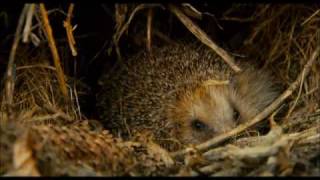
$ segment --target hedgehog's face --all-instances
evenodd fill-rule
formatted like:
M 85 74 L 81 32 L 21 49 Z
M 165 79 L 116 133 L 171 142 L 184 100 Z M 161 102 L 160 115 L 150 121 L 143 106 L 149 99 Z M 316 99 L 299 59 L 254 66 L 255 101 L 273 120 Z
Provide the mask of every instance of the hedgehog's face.
M 216 135 L 226 132 L 232 129 L 239 123 L 240 119 L 238 111 L 234 108 L 228 96 L 227 88 L 223 86 L 214 87 L 202 87 L 197 89 L 193 92 L 185 95 L 184 97 L 180 99 L 170 113 L 170 117 L 169 118 L 176 122 L 179 125 L 177 129 L 177 134 L 182 142 L 186 144 L 197 144 L 205 141 L 211 138 Z

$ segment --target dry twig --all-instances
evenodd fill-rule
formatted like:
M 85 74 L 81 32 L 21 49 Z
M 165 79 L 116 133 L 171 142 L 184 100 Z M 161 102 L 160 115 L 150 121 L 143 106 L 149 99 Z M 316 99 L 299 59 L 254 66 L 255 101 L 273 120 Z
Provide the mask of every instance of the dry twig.
M 236 72 L 240 72 L 241 70 L 236 64 L 233 57 L 228 54 L 225 50 L 221 48 L 209 38 L 207 34 L 203 31 L 189 18 L 176 6 L 171 4 L 170 3 L 169 8 L 178 18 L 188 29 L 191 32 L 203 43 L 212 49 L 220 56 L 221 56 L 224 61 Z
M 176 45 L 178 45 L 178 43 L 173 40 L 171 40 L 168 36 L 161 32 L 156 29 L 154 29 L 153 32 L 153 34 L 162 40 L 169 44 Z
M 53 58 L 56 69 L 58 81 L 60 85 L 60 90 L 61 88 L 62 93 L 66 98 L 68 95 L 65 79 L 63 71 L 61 66 L 60 59 L 57 48 L 56 47 L 55 40 L 53 36 L 52 29 L 50 25 L 47 12 L 43 3 L 41 3 L 40 6 L 40 11 L 42 18 L 44 27 L 47 35 L 48 41 Z
M 9 59 L 7 67 L 6 78 L 7 78 L 5 88 L 6 86 L 6 98 L 8 118 L 9 122 L 13 122 L 12 121 L 14 117 L 12 110 L 13 103 L 14 85 L 14 71 L 13 73 L 14 67 L 13 69 L 14 64 L 15 56 L 18 45 L 20 38 L 20 34 L 22 30 L 24 19 L 25 21 L 25 16 L 27 12 L 28 6 L 29 5 L 25 5 L 20 15 L 17 27 L 15 34 L 14 40 L 9 57 Z
M 152 40 L 151 34 L 152 36 L 152 24 L 153 14 L 153 10 L 151 9 L 148 10 L 147 21 L 147 48 L 148 52 L 152 53 L 151 52 L 151 48 Z
M 320 12 L 320 9 L 319 9 L 316 11 L 302 23 L 301 24 L 302 27 L 304 25 L 308 22 Z
M 25 43 L 29 41 L 29 37 L 32 29 L 31 26 L 32 28 L 32 20 L 34 12 L 35 6 L 35 4 L 33 3 L 31 4 L 26 4 L 27 7 L 28 5 L 28 7 L 25 26 L 23 32 L 23 40 L 21 40 Z
M 121 59 L 121 55 L 120 50 L 118 46 L 119 41 L 125 31 L 128 29 L 129 25 L 131 22 L 136 13 L 141 10 L 147 8 L 160 7 L 158 6 L 163 7 L 159 4 L 141 4 L 136 7 L 135 8 L 131 13 L 127 21 L 122 26 L 117 28 L 118 29 L 116 33 L 115 33 L 113 37 L 113 41 L 118 58 L 119 59 Z
M 267 135 L 258 137 L 254 136 L 254 137 L 243 138 L 238 140 L 231 145 L 216 148 L 206 152 L 202 155 L 210 162 L 210 164 L 200 168 L 199 171 L 207 175 L 217 173 L 219 174 L 223 172 L 227 173 L 238 167 L 224 167 L 222 162 L 226 162 L 232 160 L 234 163 L 231 164 L 237 164 L 241 163 L 243 167 L 244 167 L 253 163 L 260 163 L 265 162 L 264 159 L 267 158 L 268 160 L 265 165 L 260 165 L 257 169 L 252 171 L 250 174 L 256 174 L 259 169 L 268 168 L 270 159 L 277 157 L 277 154 L 286 149 L 288 150 L 302 145 L 308 143 L 313 143 L 315 144 L 319 142 L 319 130 L 320 126 L 316 126 L 308 129 L 301 132 L 289 134 L 282 134 L 282 128 L 278 127 L 271 130 Z M 283 163 L 280 159 L 275 159 L 275 163 Z M 195 175 L 200 175 L 196 173 Z
M 182 3 L 182 9 L 185 14 L 194 18 L 198 19 L 202 19 L 202 13 L 195 8 L 195 7 L 188 3 Z
M 75 41 L 73 34 L 73 28 L 71 24 L 71 18 L 73 11 L 74 7 L 74 3 L 71 3 L 68 10 L 68 14 L 66 20 L 64 22 L 64 27 L 65 27 L 68 40 L 69 46 L 71 50 L 73 56 L 77 56 L 77 51 L 75 47 L 76 42 Z

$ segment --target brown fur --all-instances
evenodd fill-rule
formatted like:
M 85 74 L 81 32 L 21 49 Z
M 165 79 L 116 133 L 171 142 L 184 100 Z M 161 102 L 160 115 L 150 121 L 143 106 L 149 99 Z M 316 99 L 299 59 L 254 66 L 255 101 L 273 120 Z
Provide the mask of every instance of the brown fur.
M 191 143 L 196 144 L 204 141 L 218 134 L 228 131 L 236 126 L 240 123 L 252 117 L 268 105 L 277 95 L 269 74 L 264 71 L 254 69 L 248 65 L 243 66 L 244 72 L 236 75 L 214 52 L 202 46 L 198 47 L 194 46 L 180 44 L 180 45 L 153 49 L 153 57 L 148 56 L 146 53 L 141 53 L 127 61 L 127 66 L 120 76 L 101 80 L 104 89 L 98 96 L 100 101 L 99 106 L 102 110 L 101 113 L 106 125 L 111 129 L 121 132 L 126 132 L 130 134 L 132 130 L 136 130 L 140 131 L 148 129 L 153 131 L 157 139 L 173 137 L 186 144 Z M 200 126 L 200 131 L 194 128 Z

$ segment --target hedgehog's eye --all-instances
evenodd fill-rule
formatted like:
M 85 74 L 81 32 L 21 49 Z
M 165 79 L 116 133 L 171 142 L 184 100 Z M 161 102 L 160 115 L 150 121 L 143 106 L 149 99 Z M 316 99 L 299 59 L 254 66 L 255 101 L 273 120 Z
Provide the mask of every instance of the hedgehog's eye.
M 240 121 L 240 114 L 238 110 L 236 109 L 234 109 L 233 114 L 233 118 L 236 123 L 239 123 Z
M 209 127 L 207 125 L 198 119 L 195 119 L 191 121 L 191 125 L 192 129 L 196 130 L 197 131 L 201 131 L 206 129 Z

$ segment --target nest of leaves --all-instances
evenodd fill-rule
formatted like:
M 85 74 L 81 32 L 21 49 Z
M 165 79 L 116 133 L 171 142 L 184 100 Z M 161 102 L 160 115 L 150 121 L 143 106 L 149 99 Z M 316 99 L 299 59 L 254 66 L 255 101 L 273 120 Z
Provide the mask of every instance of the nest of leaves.
M 263 115 L 259 115 L 248 123 L 231 132 L 222 135 L 202 144 L 175 152 L 168 152 L 142 134 L 129 141 L 116 137 L 93 120 L 88 120 L 81 112 L 78 93 L 84 88 L 77 80 L 67 77 L 65 83 L 68 95 L 64 95 L 61 90 L 61 83 L 58 79 L 56 66 L 53 66 L 51 54 L 48 47 L 40 47 L 32 52 L 25 50 L 21 46 L 17 49 L 13 76 L 14 87 L 12 104 L 8 106 L 6 79 L 2 79 L 1 101 L 0 136 L 0 174 L 9 176 L 16 175 L 44 175 L 99 176 L 104 175 L 119 176 L 123 175 L 138 176 L 160 175 L 165 176 L 278 176 L 297 175 L 301 176 L 320 175 L 320 60 L 319 56 L 320 34 L 320 5 L 285 4 L 241 5 L 236 4 L 223 14 L 222 19 L 226 21 L 250 22 L 250 32 L 240 48 L 231 50 L 235 53 L 255 58 L 264 68 L 268 68 L 274 73 L 279 84 L 284 87 L 283 93 Z M 200 41 L 214 49 L 218 53 L 204 33 L 190 29 L 190 22 L 185 17 L 200 18 L 203 14 L 190 4 L 178 5 L 146 4 L 122 4 L 115 6 L 115 18 L 116 25 L 112 48 L 121 58 L 121 50 L 118 46 L 121 37 L 128 29 L 129 25 L 136 14 L 145 9 L 160 8 L 177 16 L 180 21 L 186 20 L 184 24 Z M 149 34 L 144 40 L 148 47 L 152 45 Z M 145 32 L 158 32 L 149 24 Z M 147 12 L 147 19 L 152 18 L 152 13 Z M 226 57 L 226 61 L 232 68 L 232 62 Z M 250 8 L 250 13 L 242 13 Z M 163 39 L 170 40 L 160 34 Z

